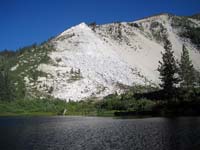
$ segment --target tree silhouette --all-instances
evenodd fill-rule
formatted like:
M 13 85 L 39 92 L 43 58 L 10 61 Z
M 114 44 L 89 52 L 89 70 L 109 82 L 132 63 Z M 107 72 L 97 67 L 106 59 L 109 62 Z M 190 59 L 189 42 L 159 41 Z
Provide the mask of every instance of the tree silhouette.
M 181 59 L 179 65 L 179 76 L 181 81 L 180 86 L 183 91 L 184 98 L 185 100 L 189 100 L 189 98 L 193 91 L 195 81 L 194 68 L 192 62 L 189 57 L 189 53 L 186 47 L 185 46 L 184 44 L 182 50 Z
M 173 99 L 175 95 L 175 86 L 178 82 L 178 77 L 176 76 L 177 72 L 177 67 L 175 59 L 173 53 L 171 42 L 166 38 L 164 41 L 164 48 L 165 50 L 163 54 L 162 52 L 162 63 L 160 60 L 159 63 L 158 70 L 160 74 L 161 83 L 160 85 L 163 89 L 164 94 L 164 98 L 168 100 L 168 101 Z

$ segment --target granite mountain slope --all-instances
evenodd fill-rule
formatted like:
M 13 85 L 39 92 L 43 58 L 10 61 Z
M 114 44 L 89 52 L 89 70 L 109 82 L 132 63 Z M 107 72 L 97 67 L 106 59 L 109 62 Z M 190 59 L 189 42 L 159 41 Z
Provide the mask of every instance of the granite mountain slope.
M 200 26 L 200 20 L 195 17 L 182 17 L 166 14 L 162 14 L 131 22 L 121 22 L 102 25 L 97 25 L 94 23 L 89 25 L 82 23 L 63 32 L 54 38 L 43 44 L 38 48 L 33 49 L 19 56 L 17 64 L 10 69 L 14 72 L 18 72 L 25 82 L 27 91 L 33 95 L 41 97 L 41 98 L 48 95 L 57 98 L 65 100 L 72 100 L 77 101 L 86 99 L 90 97 L 94 97 L 101 98 L 109 94 L 117 92 L 119 93 L 124 91 L 128 87 L 136 85 L 147 85 L 158 86 L 160 81 L 157 69 L 159 60 L 161 60 L 161 53 L 163 50 L 163 44 L 164 36 L 168 37 L 172 44 L 176 59 L 180 59 L 183 44 L 185 44 L 189 51 L 194 67 L 198 70 L 200 70 L 200 49 L 198 44 L 185 33 L 192 29 L 198 29 Z M 27 72 L 31 71 L 37 73 L 35 77 Z M 24 67 L 25 64 L 29 64 L 25 69 L 19 69 Z M 40 58 L 45 58 L 45 61 L 39 61 Z M 45 52 L 41 50 L 45 48 Z M 30 64 L 31 60 L 34 64 Z

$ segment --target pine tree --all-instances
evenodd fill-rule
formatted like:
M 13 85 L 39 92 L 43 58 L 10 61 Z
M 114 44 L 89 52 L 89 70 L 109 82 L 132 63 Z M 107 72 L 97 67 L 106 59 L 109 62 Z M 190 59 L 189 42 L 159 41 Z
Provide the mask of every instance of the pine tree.
M 14 87 L 14 86 L 10 77 L 9 70 L 7 66 L 7 64 L 6 64 L 4 59 L 1 59 L 0 66 L 0 100 L 6 101 L 10 101 L 14 99 L 15 96 L 14 95 L 15 92 L 13 91 L 15 90 Z
M 178 82 L 178 77 L 176 76 L 177 72 L 177 67 L 175 59 L 173 53 L 171 42 L 166 38 L 164 41 L 164 46 L 165 52 L 160 54 L 162 54 L 162 63 L 160 60 L 159 63 L 158 70 L 160 74 L 161 83 L 160 85 L 163 89 L 164 94 L 164 98 L 168 100 L 168 102 L 174 98 L 175 94 L 175 86 Z
M 181 59 L 179 65 L 179 73 L 180 79 L 181 81 L 180 86 L 183 91 L 184 98 L 185 100 L 189 100 L 189 98 L 192 93 L 194 86 L 195 81 L 194 68 L 192 62 L 189 57 L 189 53 L 186 47 L 185 46 L 184 44 L 182 50 Z

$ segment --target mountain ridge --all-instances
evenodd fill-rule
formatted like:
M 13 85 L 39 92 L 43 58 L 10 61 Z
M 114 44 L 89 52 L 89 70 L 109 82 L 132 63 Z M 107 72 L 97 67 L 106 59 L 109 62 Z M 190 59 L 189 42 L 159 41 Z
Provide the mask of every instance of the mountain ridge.
M 139 85 L 159 86 L 159 74 L 157 70 L 158 62 L 161 58 L 161 52 L 164 50 L 163 45 L 163 37 L 167 36 L 172 43 L 174 53 L 176 58 L 180 59 L 181 50 L 184 43 L 189 50 L 194 65 L 197 70 L 200 70 L 199 65 L 200 56 L 198 47 L 188 38 L 180 35 L 191 28 L 196 28 L 200 27 L 200 22 L 195 19 L 188 18 L 170 15 L 165 13 L 160 15 L 150 17 L 131 22 L 122 22 L 99 25 L 94 24 L 90 25 L 83 23 L 70 28 L 61 33 L 49 41 L 38 47 L 30 49 L 30 50 L 20 55 L 16 64 L 11 69 L 12 72 L 16 73 L 24 80 L 27 91 L 30 95 L 42 98 L 46 96 L 50 96 L 68 101 L 71 100 L 77 101 L 86 99 L 90 97 L 94 97 L 101 98 L 105 96 L 116 92 L 121 94 L 128 87 Z

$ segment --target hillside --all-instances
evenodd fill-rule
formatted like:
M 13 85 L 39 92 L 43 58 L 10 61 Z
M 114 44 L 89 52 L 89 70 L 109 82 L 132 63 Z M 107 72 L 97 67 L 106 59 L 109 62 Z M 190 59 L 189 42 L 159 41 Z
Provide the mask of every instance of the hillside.
M 128 88 L 135 85 L 144 85 L 159 86 L 160 81 L 157 69 L 159 60 L 161 60 L 161 52 L 164 50 L 163 45 L 163 37 L 167 35 L 172 44 L 176 59 L 180 59 L 183 43 L 188 48 L 193 63 L 196 70 L 200 71 L 200 34 L 196 34 L 200 31 L 200 20 L 196 17 L 182 17 L 166 14 L 161 14 L 132 22 L 121 22 L 102 25 L 91 24 L 89 25 L 82 23 L 63 32 L 54 38 L 38 46 L 33 46 L 22 52 L 17 56 L 17 60 L 10 69 L 16 80 L 14 85 L 18 86 L 20 81 L 24 81 L 24 86 L 27 96 L 39 97 L 42 98 L 48 96 L 68 101 L 70 100 L 77 101 L 86 99 L 90 97 L 94 97 L 101 98 L 105 96 L 116 92 L 121 93 Z

